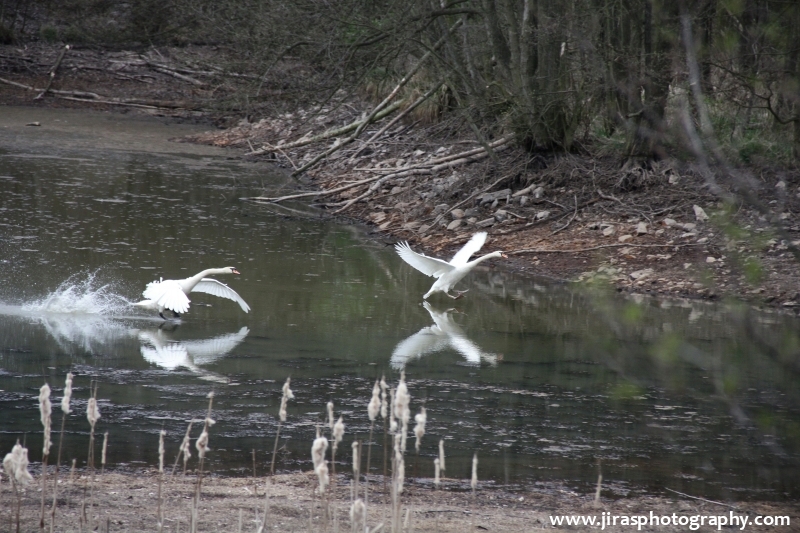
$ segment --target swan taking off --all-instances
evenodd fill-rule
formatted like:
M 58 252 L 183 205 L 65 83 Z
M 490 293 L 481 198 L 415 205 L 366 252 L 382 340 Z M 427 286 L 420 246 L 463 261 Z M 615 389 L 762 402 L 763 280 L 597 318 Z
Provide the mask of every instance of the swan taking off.
M 230 274 L 241 274 L 233 267 L 207 269 L 191 277 L 180 280 L 162 280 L 149 283 L 143 293 L 145 300 L 139 302 L 134 305 L 147 309 L 156 310 L 162 318 L 166 319 L 163 314 L 164 310 L 171 310 L 177 317 L 188 311 L 190 302 L 188 296 L 189 292 L 201 292 L 232 300 L 238 303 L 244 312 L 249 312 L 250 308 L 246 302 L 232 289 L 219 281 L 204 277 L 209 275 Z
M 430 257 L 414 252 L 406 242 L 397 243 L 395 247 L 397 252 L 404 261 L 421 272 L 432 277 L 438 278 L 431 288 L 422 298 L 426 299 L 435 292 L 440 291 L 455 299 L 461 298 L 466 291 L 458 291 L 456 296 L 449 294 L 450 289 L 480 263 L 488 259 L 498 257 L 508 258 L 503 252 L 498 251 L 487 254 L 472 261 L 468 261 L 472 255 L 481 249 L 487 238 L 487 232 L 478 232 L 454 255 L 450 262 Z

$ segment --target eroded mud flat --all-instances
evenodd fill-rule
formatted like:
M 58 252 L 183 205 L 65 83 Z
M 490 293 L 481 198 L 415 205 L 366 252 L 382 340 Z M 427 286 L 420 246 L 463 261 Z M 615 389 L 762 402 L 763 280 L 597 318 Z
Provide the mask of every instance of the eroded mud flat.
M 42 457 L 37 394 L 46 379 L 58 401 L 66 372 L 75 373 L 74 412 L 67 419 L 64 456 L 85 466 L 89 427 L 83 415 L 91 382 L 97 382 L 102 417 L 97 430 L 109 432 L 108 469 L 156 465 L 158 432 L 166 428 L 168 455 L 174 454 L 190 420 L 204 418 L 208 391 L 215 391 L 209 468 L 216 474 L 251 475 L 255 449 L 256 471 L 263 474 L 271 456 L 283 381 L 290 376 L 296 399 L 291 401 L 276 464 L 281 472 L 309 470 L 309 447 L 318 426 L 327 427 L 325 404 L 332 400 L 347 426 L 340 468 L 347 469 L 351 439 L 366 439 L 371 429 L 365 409 L 376 377 L 394 385 L 404 370 L 415 414 L 424 404 L 429 417 L 418 460 L 409 458 L 408 476 L 430 479 L 440 438 L 448 450 L 448 477 L 468 479 L 473 452 L 480 453 L 480 478 L 490 487 L 518 490 L 554 483 L 583 494 L 592 493 L 600 471 L 607 496 L 662 495 L 667 488 L 711 499 L 795 500 L 800 494 L 800 396 L 797 386 L 798 319 L 725 304 L 617 296 L 598 286 L 562 285 L 507 273 L 494 263 L 463 281 L 466 297 L 455 302 L 440 295 L 421 303 L 431 281 L 406 266 L 388 245 L 356 227 L 334 224 L 301 205 L 269 210 L 237 200 L 287 186 L 285 176 L 265 174 L 263 167 L 227 159 L 224 150 L 169 142 L 195 126 L 176 125 L 89 114 L 74 120 L 71 112 L 16 109 L 0 131 L 0 314 L 0 449 L 9 451 L 17 439 L 26 439 L 34 463 Z M 186 277 L 206 267 L 236 266 L 243 275 L 223 279 L 253 307 L 247 315 L 234 303 L 198 293 L 188 314 L 168 322 L 132 306 L 148 281 Z M 375 430 L 374 467 L 383 461 L 381 423 Z

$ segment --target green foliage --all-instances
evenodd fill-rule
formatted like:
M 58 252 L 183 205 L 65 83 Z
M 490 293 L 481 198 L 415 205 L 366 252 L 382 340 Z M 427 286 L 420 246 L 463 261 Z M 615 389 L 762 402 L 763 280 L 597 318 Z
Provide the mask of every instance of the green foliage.
M 49 43 L 53 43 L 58 42 L 59 38 L 58 30 L 54 27 L 49 25 L 44 25 L 39 29 L 40 38 L 45 42 Z
M 644 390 L 636 384 L 627 381 L 621 383 L 615 384 L 609 393 L 610 399 L 618 401 L 628 401 L 637 399 L 644 395 Z

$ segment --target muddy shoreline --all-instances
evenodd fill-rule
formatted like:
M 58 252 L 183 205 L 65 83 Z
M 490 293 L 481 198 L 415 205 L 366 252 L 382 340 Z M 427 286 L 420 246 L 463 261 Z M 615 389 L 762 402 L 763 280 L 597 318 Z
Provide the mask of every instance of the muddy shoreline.
M 534 486 L 513 492 L 481 483 L 473 496 L 466 480 L 445 480 L 437 491 L 429 479 L 407 480 L 402 497 L 403 518 L 408 513 L 408 531 L 460 532 L 465 530 L 515 532 L 549 529 L 577 529 L 573 527 L 552 525 L 551 517 L 566 515 L 594 516 L 599 521 L 603 512 L 621 516 L 643 515 L 670 516 L 714 516 L 735 514 L 750 517 L 751 522 L 756 516 L 789 516 L 793 526 L 800 518 L 800 507 L 794 503 L 746 502 L 730 503 L 688 498 L 678 494 L 611 499 L 602 495 L 596 503 L 594 494 L 581 495 L 557 486 Z M 316 478 L 311 472 L 276 475 L 273 480 L 206 476 L 203 480 L 199 507 L 199 531 L 237 531 L 241 520 L 241 531 L 255 531 L 267 513 L 267 529 L 284 531 L 349 531 L 350 475 L 340 475 L 329 499 L 330 513 L 326 524 L 323 502 L 315 492 Z M 88 471 L 70 478 L 61 472 L 55 523 L 58 531 L 79 531 L 85 509 L 83 530 L 112 531 L 156 531 L 159 500 L 159 475 L 154 469 L 137 471 L 96 473 L 93 486 Z M 165 474 L 161 487 L 164 531 L 187 531 L 197 477 Z M 386 532 L 391 521 L 381 476 L 370 476 L 368 522 L 371 529 L 382 523 Z M 39 531 L 41 484 L 29 486 L 21 495 L 21 531 Z M 4 503 L 0 512 L 0 527 L 9 528 L 14 499 L 8 484 L 4 481 L 0 498 Z M 671 524 L 642 530 L 674 532 L 688 530 L 685 526 Z M 53 487 L 49 484 L 46 522 L 49 526 Z M 636 526 L 605 527 L 609 531 L 632 531 Z M 747 530 L 760 531 L 793 529 L 758 527 L 751 524 Z M 270 497 L 265 499 L 265 487 Z

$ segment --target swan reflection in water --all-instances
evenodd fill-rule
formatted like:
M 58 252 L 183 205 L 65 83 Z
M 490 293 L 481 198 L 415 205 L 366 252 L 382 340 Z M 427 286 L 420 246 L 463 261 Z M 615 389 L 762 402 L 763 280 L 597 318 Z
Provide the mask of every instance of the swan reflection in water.
M 229 384 L 230 379 L 226 377 L 200 368 L 201 365 L 209 364 L 224 357 L 243 341 L 249 333 L 249 328 L 243 327 L 237 332 L 202 340 L 182 341 L 173 340 L 167 337 L 163 328 L 138 331 L 138 337 L 141 343 L 140 350 L 142 356 L 146 361 L 168 370 L 174 370 L 183 367 L 199 375 L 201 379 Z
M 422 304 L 430 315 L 435 324 L 422 329 L 396 345 L 390 360 L 390 366 L 401 371 L 411 360 L 449 348 L 459 352 L 470 366 L 479 366 L 483 361 L 493 366 L 502 359 L 502 355 L 485 352 L 468 338 L 461 328 L 451 319 L 450 313 L 456 311 L 452 308 L 441 312 L 436 310 L 427 301 Z

